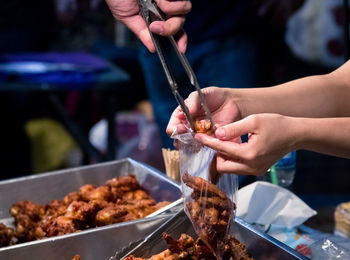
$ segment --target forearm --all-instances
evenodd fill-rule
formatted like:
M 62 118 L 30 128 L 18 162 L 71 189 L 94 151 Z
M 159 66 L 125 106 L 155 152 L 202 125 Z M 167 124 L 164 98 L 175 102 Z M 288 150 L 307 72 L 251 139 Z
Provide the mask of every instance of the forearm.
M 345 118 L 320 118 L 316 119 L 312 118 L 292 118 L 291 123 L 293 128 L 293 136 L 291 136 L 291 141 L 293 144 L 295 150 L 302 149 L 346 158 L 350 158 L 350 117 Z
M 342 117 L 350 116 L 350 78 L 350 63 L 347 63 L 339 69 L 330 74 L 317 76 L 308 77 L 288 82 L 274 87 L 247 89 L 227 89 L 228 92 L 237 104 L 243 117 L 253 114 L 260 113 L 276 113 L 284 115 L 302 117 Z

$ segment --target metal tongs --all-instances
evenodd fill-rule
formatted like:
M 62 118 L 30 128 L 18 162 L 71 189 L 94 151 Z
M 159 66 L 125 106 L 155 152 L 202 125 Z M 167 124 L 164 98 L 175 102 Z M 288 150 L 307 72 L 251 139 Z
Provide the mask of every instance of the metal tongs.
M 165 57 L 163 48 L 159 42 L 159 35 L 154 34 L 149 30 L 151 36 L 153 42 L 157 53 L 160 60 L 168 81 L 174 96 L 177 102 L 180 106 L 186 116 L 191 128 L 195 132 L 196 130 L 195 121 L 191 115 L 190 115 L 188 107 L 185 105 L 183 97 L 180 94 L 178 90 L 178 85 L 172 72 L 167 62 Z M 185 55 L 179 52 L 177 44 L 173 36 L 168 37 L 171 44 L 171 46 L 174 50 L 183 67 L 192 86 L 197 90 L 200 101 L 205 113 L 205 118 L 210 121 L 211 126 L 213 127 L 213 124 L 210 111 L 207 105 L 206 101 L 200 88 L 196 77 Z M 141 14 L 145 21 L 148 28 L 149 29 L 149 25 L 154 21 L 165 21 L 164 15 L 153 0 L 139 0 L 140 10 L 141 8 Z

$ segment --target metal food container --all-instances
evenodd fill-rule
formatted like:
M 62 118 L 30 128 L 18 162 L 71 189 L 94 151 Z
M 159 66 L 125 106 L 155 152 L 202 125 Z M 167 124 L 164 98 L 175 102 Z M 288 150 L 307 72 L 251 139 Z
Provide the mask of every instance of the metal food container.
M 231 228 L 230 233 L 242 242 L 247 248 L 248 254 L 256 260 L 275 259 L 291 260 L 300 259 L 306 260 L 309 259 L 296 251 L 268 235 L 256 229 L 241 219 L 236 217 L 235 221 Z M 131 254 L 137 257 L 150 257 L 151 255 L 159 253 L 168 248 L 162 237 L 162 233 L 165 232 L 171 235 L 175 238 L 178 239 L 183 232 L 194 237 L 197 237 L 193 228 L 191 222 L 183 210 L 178 213 L 146 238 L 140 241 L 137 245 L 133 244 L 118 251 L 110 260 L 119 260 Z
M 9 213 L 12 204 L 20 200 L 29 200 L 39 204 L 45 204 L 54 199 L 63 199 L 68 193 L 79 190 L 82 185 L 93 184 L 97 186 L 104 185 L 106 180 L 134 173 L 142 188 L 143 186 L 157 202 L 166 200 L 172 202 L 177 201 L 181 196 L 180 186 L 166 178 L 164 174 L 146 165 L 128 158 L 122 160 L 63 170 L 7 180 L 0 182 L 0 221 L 8 226 L 12 226 L 13 219 Z M 76 233 L 24 243 L 12 246 L 0 248 L 0 259 L 14 260 L 19 259 L 48 259 L 53 260 L 70 259 L 76 254 L 80 254 L 83 260 L 107 259 L 115 252 L 116 248 L 121 248 L 130 243 L 144 237 L 153 231 L 169 218 L 169 214 L 121 223 L 98 228 L 94 228 Z

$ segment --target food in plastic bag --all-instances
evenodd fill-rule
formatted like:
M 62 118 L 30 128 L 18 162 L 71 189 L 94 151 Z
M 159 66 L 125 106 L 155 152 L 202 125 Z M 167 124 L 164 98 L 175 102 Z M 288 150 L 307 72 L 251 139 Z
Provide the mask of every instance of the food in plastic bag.
M 223 243 L 226 239 L 227 232 L 229 227 L 229 224 L 233 217 L 233 213 L 236 207 L 234 203 L 226 196 L 226 194 L 213 184 L 199 177 L 190 176 L 186 171 L 182 178 L 183 182 L 188 186 L 193 189 L 191 196 L 192 201 L 188 201 L 185 206 L 188 213 L 199 237 L 215 249 L 221 247 L 220 243 Z
M 228 232 L 231 221 L 235 215 L 235 208 L 237 185 L 237 176 L 229 174 L 221 176 L 219 181 L 215 186 L 210 180 L 210 166 L 215 153 L 212 149 L 204 146 L 193 138 L 193 133 L 189 132 L 184 134 L 178 135 L 176 133 L 172 136 L 179 141 L 180 165 L 180 169 L 182 184 L 182 191 L 184 196 L 185 210 L 192 223 L 197 234 L 202 241 L 206 243 L 208 247 L 212 249 L 218 259 L 222 259 L 224 248 L 228 238 Z

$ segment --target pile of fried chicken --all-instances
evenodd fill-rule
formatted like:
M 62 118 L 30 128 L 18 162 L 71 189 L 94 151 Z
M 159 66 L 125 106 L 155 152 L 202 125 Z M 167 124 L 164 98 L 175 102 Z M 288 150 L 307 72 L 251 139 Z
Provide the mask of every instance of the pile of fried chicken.
M 39 205 L 27 200 L 19 201 L 11 206 L 10 213 L 14 219 L 14 229 L 8 227 L 0 223 L 0 246 L 8 246 L 17 243 L 19 243 L 76 232 L 87 229 L 136 219 L 144 217 L 164 206 L 170 203 L 166 201 L 157 203 L 152 198 L 139 184 L 135 175 L 131 175 L 110 179 L 103 186 L 87 185 L 81 187 L 79 191 L 70 193 L 61 200 L 54 200 L 45 205 Z
M 168 246 L 168 249 L 160 253 L 149 258 L 142 258 L 131 255 L 122 260 L 205 260 L 217 260 L 217 258 L 204 242 L 198 238 L 195 242 L 192 237 L 186 234 L 182 234 L 180 238 L 176 240 L 169 235 L 163 232 L 163 237 L 166 242 Z M 232 236 L 228 236 L 224 247 L 224 251 L 221 259 L 224 260 L 254 260 L 248 256 L 245 246 Z
M 232 236 L 227 234 L 230 222 L 234 215 L 235 205 L 226 195 L 226 194 L 215 185 L 199 177 L 194 177 L 185 172 L 182 178 L 184 183 L 194 190 L 191 195 L 192 200 L 186 203 L 185 207 L 188 212 L 199 237 L 196 241 L 190 236 L 184 233 L 177 241 L 168 234 L 163 233 L 163 237 L 168 246 L 168 249 L 149 258 L 141 258 L 130 255 L 122 260 L 205 260 L 214 260 L 218 259 L 227 260 L 253 260 L 247 253 L 245 246 Z

